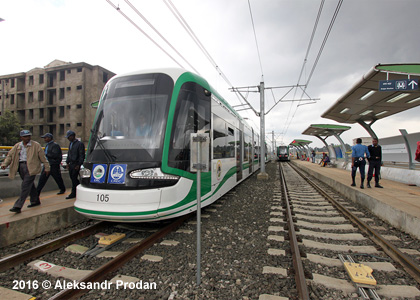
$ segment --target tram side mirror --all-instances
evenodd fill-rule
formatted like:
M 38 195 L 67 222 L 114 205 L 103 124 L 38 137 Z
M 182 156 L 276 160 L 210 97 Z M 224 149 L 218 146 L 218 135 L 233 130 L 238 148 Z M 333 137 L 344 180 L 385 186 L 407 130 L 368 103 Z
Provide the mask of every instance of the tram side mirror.
M 96 101 L 91 103 L 91 107 L 94 108 L 96 108 L 97 109 L 99 104 L 99 100 Z

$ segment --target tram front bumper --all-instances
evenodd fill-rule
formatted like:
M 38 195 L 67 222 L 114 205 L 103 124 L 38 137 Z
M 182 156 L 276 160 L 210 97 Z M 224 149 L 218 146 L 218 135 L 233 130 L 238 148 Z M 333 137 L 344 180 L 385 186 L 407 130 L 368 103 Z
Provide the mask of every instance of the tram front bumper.
M 100 190 L 87 188 L 80 185 L 77 188 L 77 196 L 74 204 L 75 210 L 89 218 L 104 220 L 124 222 L 133 222 L 152 221 L 158 218 L 158 210 L 161 199 L 161 189 L 145 190 Z

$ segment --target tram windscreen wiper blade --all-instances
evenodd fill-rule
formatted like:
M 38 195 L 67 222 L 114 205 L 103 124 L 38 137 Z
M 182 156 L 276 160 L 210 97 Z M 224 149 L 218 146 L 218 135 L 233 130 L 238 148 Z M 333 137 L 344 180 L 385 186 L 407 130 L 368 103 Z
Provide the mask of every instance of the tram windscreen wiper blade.
M 107 161 L 108 163 L 113 162 L 115 162 L 115 156 L 110 154 L 108 149 L 105 148 L 97 133 L 92 130 L 91 131 L 91 132 L 93 135 L 96 141 L 96 142 L 100 147 L 103 151 L 107 159 Z

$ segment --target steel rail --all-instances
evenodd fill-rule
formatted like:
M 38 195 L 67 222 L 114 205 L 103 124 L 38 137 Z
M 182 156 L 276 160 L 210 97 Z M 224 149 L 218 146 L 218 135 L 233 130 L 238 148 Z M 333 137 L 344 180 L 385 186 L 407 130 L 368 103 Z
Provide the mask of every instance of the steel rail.
M 291 209 L 287 192 L 287 188 L 284 174 L 280 162 L 279 165 L 279 170 L 282 189 L 282 194 L 284 198 L 286 206 L 287 217 L 289 234 L 291 249 L 293 259 L 293 263 L 295 274 L 295 280 L 299 299 L 304 300 L 308 300 L 310 299 L 309 295 L 301 257 L 295 229 Z
M 23 251 L 19 253 L 8 256 L 0 259 L 0 272 L 2 272 L 13 267 L 14 266 L 27 260 L 38 257 L 42 255 L 53 251 L 60 248 L 64 245 L 72 241 L 88 236 L 97 231 L 105 226 L 106 222 L 98 222 L 98 223 L 82 229 L 75 231 L 56 239 L 47 242 L 41 245 Z
M 380 234 L 343 206 L 329 195 L 320 187 L 310 179 L 300 170 L 297 167 L 290 163 L 290 166 L 321 194 L 333 205 L 339 210 L 362 231 L 377 245 L 382 248 L 385 253 L 398 263 L 412 276 L 414 280 L 420 283 L 420 266 L 412 259 L 407 255 L 403 253 L 394 245 L 381 236 Z
M 80 280 L 79 283 L 83 283 L 94 282 L 99 282 L 103 280 L 111 273 L 117 270 L 134 257 L 152 246 L 159 240 L 167 235 L 176 229 L 192 216 L 189 214 L 178 218 L 173 222 L 127 250 L 92 272 Z M 58 300 L 76 299 L 91 290 L 86 289 L 65 289 L 50 298 L 50 300 Z

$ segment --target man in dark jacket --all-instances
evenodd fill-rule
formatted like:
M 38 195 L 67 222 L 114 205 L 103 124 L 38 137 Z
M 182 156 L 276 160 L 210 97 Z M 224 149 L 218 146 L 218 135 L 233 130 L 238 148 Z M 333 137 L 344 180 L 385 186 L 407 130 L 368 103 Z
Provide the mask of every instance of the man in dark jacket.
M 370 154 L 368 171 L 367 186 L 369 188 L 371 188 L 370 181 L 372 180 L 373 176 L 373 172 L 375 172 L 375 187 L 379 188 L 383 188 L 379 183 L 380 175 L 380 171 L 382 163 L 382 150 L 380 145 L 378 145 L 378 139 L 373 137 L 372 144 L 373 145 L 369 145 L 368 148 Z
M 54 142 L 52 133 L 46 133 L 45 135 L 41 136 L 46 143 L 44 152 L 49 162 L 51 170 L 49 174 L 45 173 L 43 168 L 41 175 L 39 179 L 37 188 L 38 196 L 47 182 L 50 174 L 53 177 L 58 186 L 60 191 L 56 194 L 64 194 L 66 189 L 61 175 L 60 165 L 62 160 L 62 152 L 61 148 L 58 144 Z
M 66 137 L 70 142 L 67 158 L 66 160 L 67 166 L 72 183 L 72 191 L 70 195 L 65 198 L 67 199 L 71 199 L 76 197 L 76 188 L 79 183 L 78 177 L 80 169 L 84 161 L 85 157 L 85 148 L 84 144 L 80 141 L 76 139 L 75 135 L 76 135 L 74 131 L 69 130 L 66 134 Z

